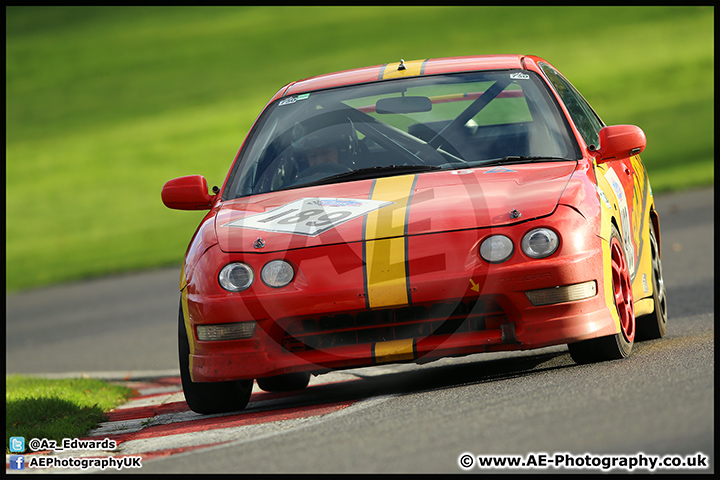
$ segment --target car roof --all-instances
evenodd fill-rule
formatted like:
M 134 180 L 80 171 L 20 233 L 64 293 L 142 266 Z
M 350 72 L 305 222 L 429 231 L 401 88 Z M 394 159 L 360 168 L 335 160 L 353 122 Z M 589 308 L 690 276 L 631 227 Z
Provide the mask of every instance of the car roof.
M 366 83 L 402 77 L 470 71 L 506 69 L 522 69 L 525 55 L 483 55 L 479 56 L 469 56 L 437 58 L 389 63 L 325 74 L 308 78 L 291 83 L 282 88 L 274 98 L 323 89 L 362 83 Z

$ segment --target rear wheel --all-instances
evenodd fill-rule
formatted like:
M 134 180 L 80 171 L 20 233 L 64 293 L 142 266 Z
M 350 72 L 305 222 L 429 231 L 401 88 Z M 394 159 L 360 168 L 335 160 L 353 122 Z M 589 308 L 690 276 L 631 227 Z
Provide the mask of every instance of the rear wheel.
M 191 410 L 197 413 L 208 414 L 238 411 L 244 409 L 248 403 L 252 392 L 253 380 L 243 380 L 216 382 L 193 382 L 190 377 L 189 360 L 189 344 L 183 314 L 181 306 L 179 313 L 178 340 L 179 361 L 181 380 L 186 401 Z
M 629 272 L 622 244 L 622 240 L 616 228 L 613 225 L 610 242 L 611 268 L 613 295 L 615 306 L 620 322 L 620 333 L 609 336 L 586 340 L 568 345 L 571 356 L 576 363 L 589 363 L 601 361 L 626 358 L 631 352 L 635 336 L 636 330 L 632 289 Z
M 273 377 L 257 378 L 258 387 L 265 391 L 272 392 L 299 390 L 304 388 L 308 385 L 310 377 L 310 372 L 294 372 Z
M 650 243 L 652 263 L 652 274 L 653 292 L 654 310 L 652 314 L 642 316 L 637 318 L 637 331 L 636 340 L 645 340 L 662 338 L 665 335 L 667 327 L 667 306 L 666 291 L 663 278 L 662 267 L 660 256 L 660 252 L 653 225 L 650 226 Z

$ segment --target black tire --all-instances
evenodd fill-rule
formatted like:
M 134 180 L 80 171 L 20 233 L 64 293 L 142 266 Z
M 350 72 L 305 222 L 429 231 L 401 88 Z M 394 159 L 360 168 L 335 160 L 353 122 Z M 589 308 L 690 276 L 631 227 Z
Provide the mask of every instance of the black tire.
M 291 373 L 271 377 L 259 378 L 257 380 L 258 387 L 268 392 L 278 392 L 298 390 L 305 388 L 309 384 L 310 376 L 310 372 L 293 372 Z
M 654 229 L 651 223 L 650 230 L 650 242 L 652 261 L 652 277 L 654 309 L 653 313 L 637 317 L 636 321 L 637 327 L 636 340 L 644 340 L 657 339 L 661 338 L 665 335 L 667 327 L 667 300 L 666 291 L 663 278 L 662 266 L 659 247 Z
M 625 358 L 630 355 L 633 346 L 636 330 L 631 284 L 621 237 L 615 226 L 612 226 L 610 242 L 612 259 L 611 263 L 613 282 L 613 293 L 616 299 L 616 308 L 621 320 L 621 332 L 613 335 L 586 340 L 568 345 L 571 356 L 576 363 L 583 364 Z
M 249 401 L 253 385 L 253 380 L 243 380 L 216 382 L 202 382 L 196 383 L 191 381 L 189 366 L 189 344 L 183 316 L 182 307 L 179 309 L 178 342 L 179 364 L 182 384 L 186 402 L 192 411 L 202 414 L 209 414 L 239 411 L 245 408 Z

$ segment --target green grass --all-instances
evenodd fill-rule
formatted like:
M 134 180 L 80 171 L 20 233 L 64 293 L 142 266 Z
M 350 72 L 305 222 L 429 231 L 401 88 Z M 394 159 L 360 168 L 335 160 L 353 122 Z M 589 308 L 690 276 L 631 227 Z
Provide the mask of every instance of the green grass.
M 13 436 L 25 437 L 26 443 L 33 438 L 54 440 L 59 443 L 65 438 L 81 438 L 103 421 L 106 412 L 123 403 L 131 395 L 132 390 L 126 387 L 110 384 L 96 379 L 65 379 L 55 380 L 16 375 L 6 376 L 6 453 L 8 453 L 9 438 Z
M 191 235 L 203 213 L 170 211 L 160 202 L 160 191 L 165 181 L 181 175 L 204 174 L 211 186 L 221 184 L 235 154 L 257 114 L 276 91 L 290 81 L 320 73 L 394 61 L 444 56 L 499 53 L 538 54 L 553 63 L 576 85 L 607 123 L 638 123 L 648 135 L 648 147 L 643 155 L 655 192 L 712 184 L 714 177 L 714 8 L 706 7 L 6 7 L 6 289 L 10 291 L 119 272 L 179 264 Z

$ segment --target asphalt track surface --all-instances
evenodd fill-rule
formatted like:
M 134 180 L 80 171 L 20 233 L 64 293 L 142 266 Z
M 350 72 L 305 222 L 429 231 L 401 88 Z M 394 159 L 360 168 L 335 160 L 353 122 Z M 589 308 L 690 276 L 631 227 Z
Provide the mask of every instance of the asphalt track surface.
M 663 263 L 669 306 L 668 332 L 662 340 L 636 343 L 630 359 L 582 366 L 575 365 L 564 346 L 521 352 L 482 354 L 419 365 L 391 365 L 320 375 L 302 393 L 270 394 L 256 390 L 246 411 L 205 417 L 188 411 L 178 384 L 176 333 L 179 269 L 160 270 L 28 291 L 6 296 L 6 372 L 58 376 L 88 375 L 127 383 L 139 390 L 139 397 L 110 415 L 109 421 L 92 434 L 117 439 L 120 448 L 106 455 L 142 455 L 142 469 L 121 470 L 125 473 L 485 473 L 496 471 L 507 473 L 603 473 L 601 467 L 580 468 L 584 461 L 599 464 L 603 456 L 708 456 L 707 469 L 660 469 L 655 471 L 682 473 L 714 473 L 714 192 L 713 188 L 657 196 L 656 201 L 660 216 Z M 467 471 L 460 466 L 460 457 L 467 452 L 474 457 L 519 455 L 525 461 L 572 454 L 576 465 L 572 468 L 480 469 L 476 462 Z M 634 472 L 649 472 L 640 465 Z

